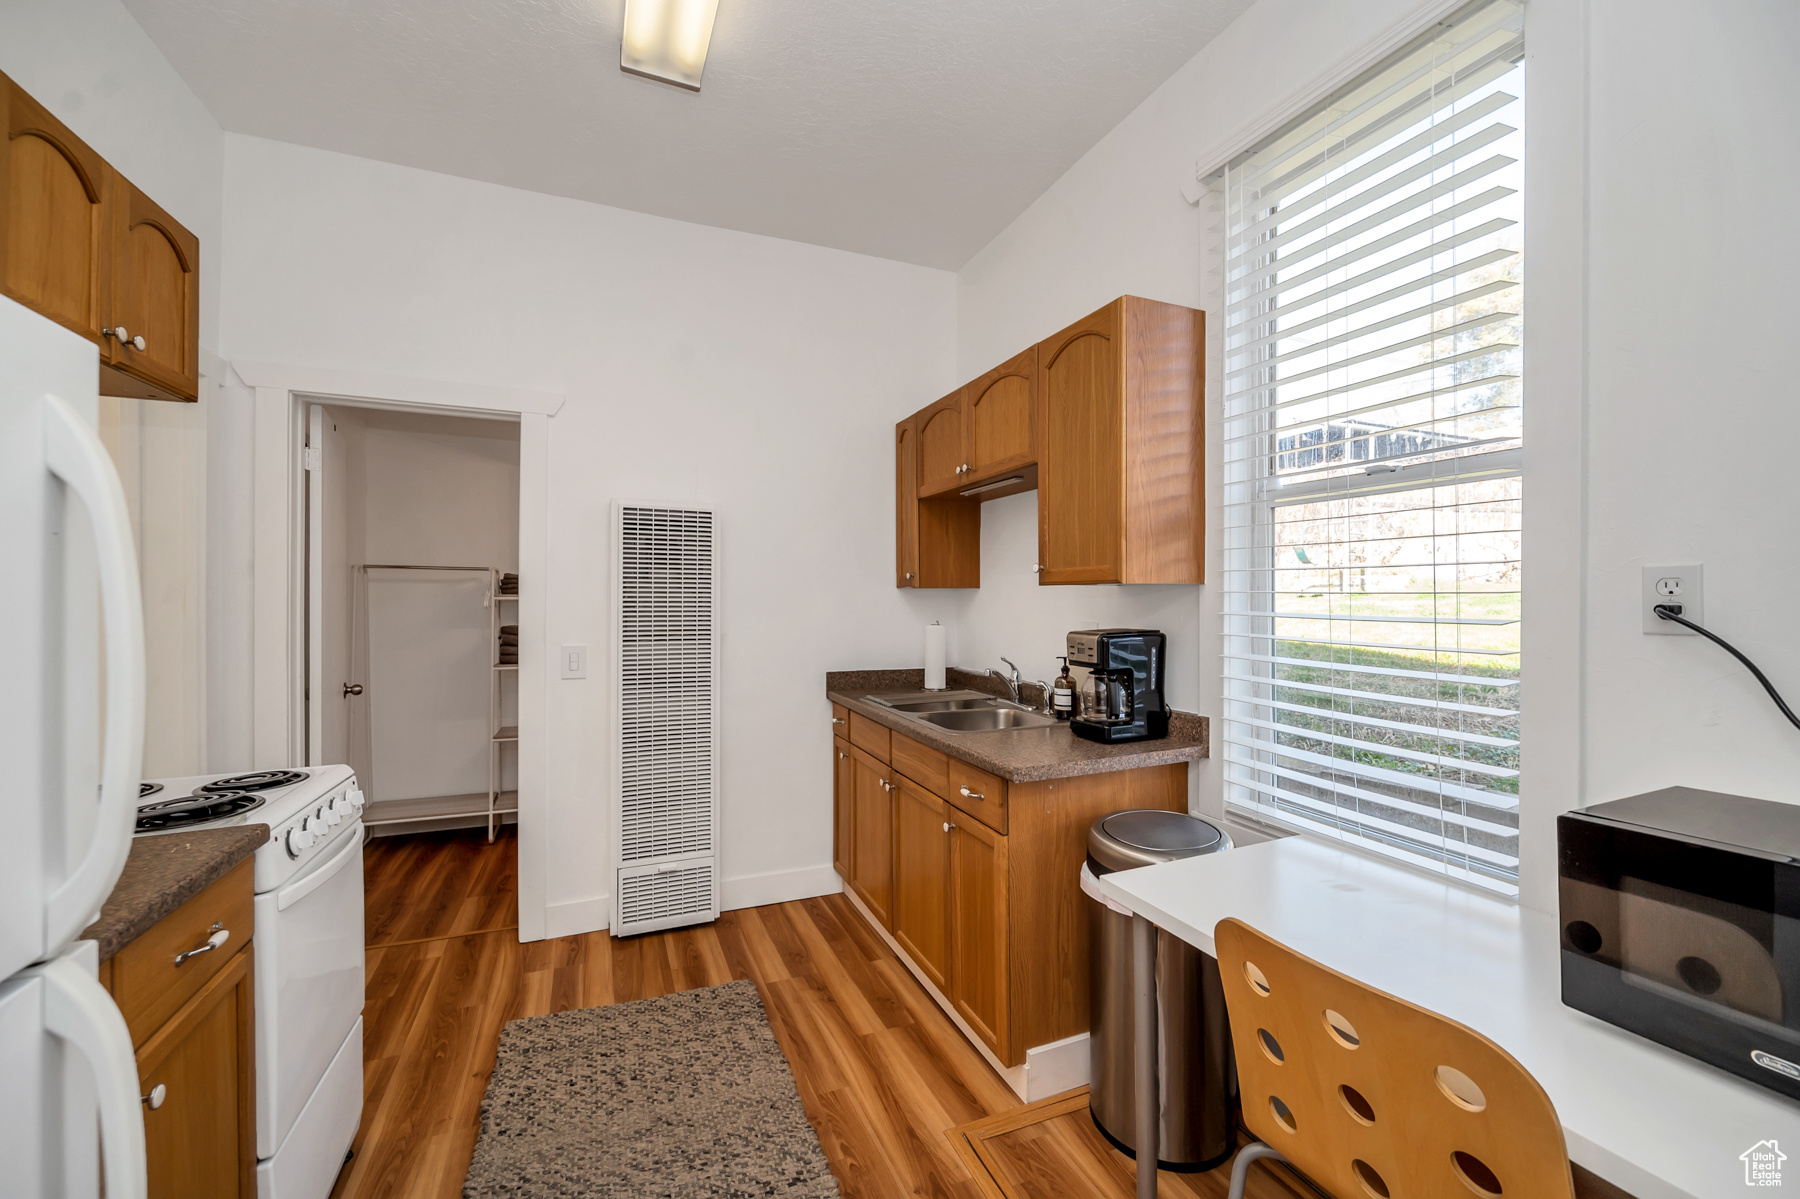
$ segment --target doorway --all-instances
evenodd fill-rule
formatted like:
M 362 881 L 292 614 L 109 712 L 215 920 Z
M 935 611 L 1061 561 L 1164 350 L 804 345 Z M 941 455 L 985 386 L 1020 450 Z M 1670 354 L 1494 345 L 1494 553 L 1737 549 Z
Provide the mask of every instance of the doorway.
M 310 765 L 345 761 L 355 770 L 369 801 L 363 817 L 375 837 L 481 827 L 490 841 L 518 817 L 520 428 L 517 418 L 448 415 L 312 401 L 304 407 L 306 759 Z

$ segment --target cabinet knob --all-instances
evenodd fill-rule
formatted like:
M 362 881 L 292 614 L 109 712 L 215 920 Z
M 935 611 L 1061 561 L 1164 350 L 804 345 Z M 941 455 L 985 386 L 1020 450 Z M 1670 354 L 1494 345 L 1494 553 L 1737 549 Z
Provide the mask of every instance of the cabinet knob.
M 942 827 L 944 832 L 947 833 L 951 831 L 954 826 L 948 822 L 944 822 Z
M 910 581 L 914 578 L 914 574 L 911 572 L 906 572 L 904 576 L 905 579 Z
M 966 786 L 962 786 L 959 791 L 963 797 L 974 799 L 985 799 L 985 794 L 970 791 Z
M 838 754 L 839 760 L 846 759 L 849 756 L 845 753 L 841 751 Z
M 363 685 L 356 683 L 345 683 L 342 688 L 343 696 L 347 698 L 353 696 L 359 696 L 363 694 Z
M 832 724 L 839 725 L 846 723 L 843 718 L 832 717 L 831 720 Z
M 159 1083 L 152 1088 L 148 1094 L 141 1096 L 141 1102 L 151 1110 L 157 1110 L 166 1102 L 167 1090 L 166 1084 Z
M 1033 573 L 1040 574 L 1044 571 L 1044 567 L 1040 564 L 1034 564 L 1032 568 Z
M 131 338 L 128 344 L 140 351 L 146 350 L 146 342 L 144 337 L 140 334 Z

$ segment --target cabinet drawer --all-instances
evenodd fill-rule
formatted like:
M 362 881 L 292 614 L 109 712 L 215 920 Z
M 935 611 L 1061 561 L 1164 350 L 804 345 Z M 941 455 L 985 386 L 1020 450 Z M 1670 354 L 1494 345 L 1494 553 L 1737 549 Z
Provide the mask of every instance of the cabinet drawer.
M 940 797 L 949 793 L 948 768 L 947 755 L 899 733 L 891 733 L 892 765 L 896 771 Z
M 253 926 L 253 858 L 248 858 L 121 950 L 112 960 L 112 994 L 127 1023 L 134 1047 L 140 1046 L 210 979 L 229 963 L 251 938 Z M 205 945 L 216 926 L 230 935 L 221 947 L 175 964 L 178 955 Z
M 946 797 L 954 806 L 975 817 L 998 833 L 1007 834 L 1006 783 L 997 777 L 957 759 L 948 759 L 948 786 Z
M 849 738 L 852 744 L 875 757 L 885 764 L 890 761 L 890 732 L 888 728 L 858 713 L 850 712 L 849 717 Z

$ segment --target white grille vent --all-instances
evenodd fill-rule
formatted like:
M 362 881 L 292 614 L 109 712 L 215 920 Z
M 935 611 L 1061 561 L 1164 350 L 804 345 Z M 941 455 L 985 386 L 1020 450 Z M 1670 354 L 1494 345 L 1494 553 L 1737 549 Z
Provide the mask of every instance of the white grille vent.
M 616 508 L 618 655 L 618 792 L 616 936 L 716 919 L 718 690 L 717 670 L 715 516 L 712 511 L 622 504 Z
M 618 925 L 614 935 L 627 935 L 686 925 L 717 918 L 713 863 L 709 858 L 694 863 L 630 868 L 619 873 Z

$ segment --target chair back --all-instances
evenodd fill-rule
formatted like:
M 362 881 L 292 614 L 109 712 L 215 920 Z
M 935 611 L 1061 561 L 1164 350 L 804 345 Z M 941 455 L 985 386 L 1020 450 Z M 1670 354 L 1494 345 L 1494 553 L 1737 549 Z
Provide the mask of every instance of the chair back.
M 1245 1126 L 1338 1199 L 1464 1199 L 1505 1195 L 1522 1199 L 1573 1199 L 1573 1184 L 1560 1120 L 1543 1088 L 1510 1054 L 1474 1030 L 1333 971 L 1232 918 L 1215 929 L 1216 950 L 1231 1025 Z

